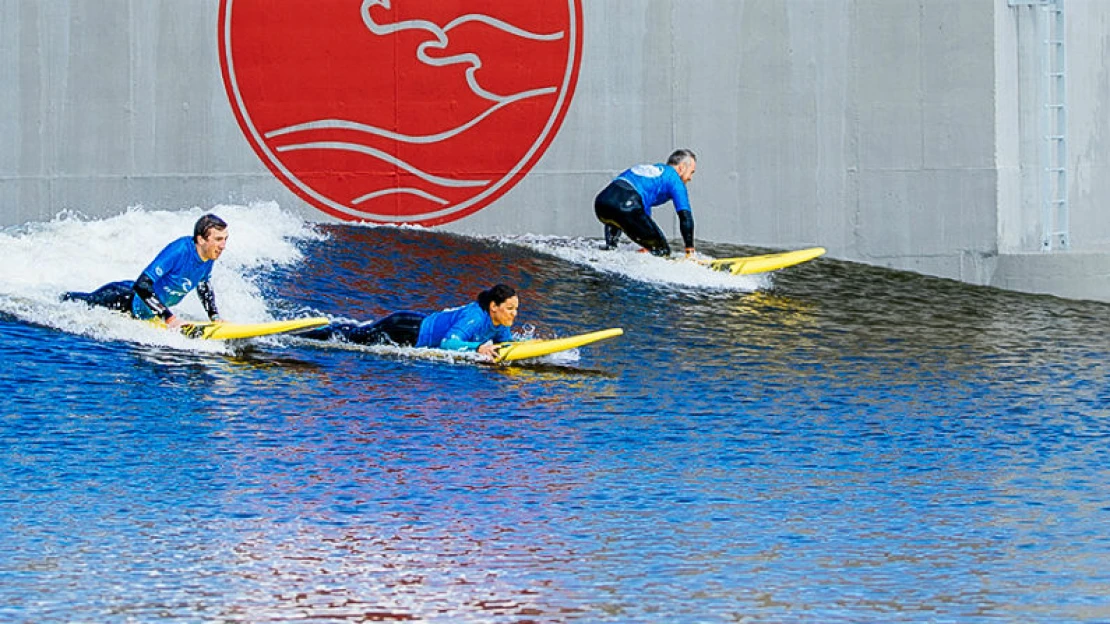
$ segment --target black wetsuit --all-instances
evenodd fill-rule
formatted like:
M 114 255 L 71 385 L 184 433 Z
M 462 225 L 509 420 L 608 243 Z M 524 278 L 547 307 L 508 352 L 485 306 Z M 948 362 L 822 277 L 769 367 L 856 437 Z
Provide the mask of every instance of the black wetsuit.
M 334 340 L 339 339 L 358 344 L 394 344 L 400 346 L 415 346 L 418 341 L 421 325 L 427 315 L 416 312 L 404 311 L 394 313 L 374 322 L 352 323 L 334 323 L 322 328 L 299 334 L 299 337 L 320 340 Z
M 618 177 L 602 190 L 595 199 L 595 214 L 600 222 L 605 223 L 605 239 L 607 249 L 617 246 L 622 230 L 632 240 L 657 256 L 670 256 L 670 248 L 665 235 L 652 218 L 649 211 L 645 208 L 642 197 L 630 181 Z M 687 247 L 693 247 L 693 217 L 689 208 L 677 212 L 679 219 L 682 236 Z
M 62 301 L 81 301 L 91 306 L 102 307 L 132 315 L 132 301 L 135 294 L 133 281 L 128 280 L 109 283 L 90 293 L 78 292 L 67 292 L 62 295 Z
M 159 300 L 154 291 L 154 281 L 144 272 L 136 281 L 125 280 L 109 283 L 90 293 L 78 292 L 67 292 L 62 295 L 61 301 L 81 301 L 91 306 L 102 307 L 135 316 L 134 311 L 133 300 L 136 295 L 153 311 L 164 320 L 168 319 L 173 315 L 172 311 Z M 218 317 L 214 294 L 207 280 L 197 284 L 197 293 L 207 314 L 212 318 Z
M 617 179 L 612 182 L 599 193 L 595 200 L 595 213 L 599 221 L 605 224 L 605 239 L 607 248 L 612 248 L 616 246 L 623 230 L 633 241 L 657 255 L 669 255 L 670 251 L 665 235 L 644 208 L 640 195 L 628 181 Z

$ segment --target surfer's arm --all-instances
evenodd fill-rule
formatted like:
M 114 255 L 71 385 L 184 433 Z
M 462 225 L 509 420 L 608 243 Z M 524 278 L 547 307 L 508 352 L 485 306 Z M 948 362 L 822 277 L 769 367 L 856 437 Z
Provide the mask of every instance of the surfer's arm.
M 463 340 L 454 334 L 450 334 L 442 340 L 440 344 L 441 349 L 453 351 L 477 351 L 479 347 L 484 343 L 480 342 L 475 342 Z
M 444 334 L 438 345 L 440 349 L 455 351 L 477 351 L 481 345 L 487 341 L 492 334 L 492 324 L 487 314 L 475 306 L 468 306 L 465 313 L 452 324 Z
M 667 177 L 669 195 L 674 205 L 679 220 L 680 230 L 684 243 L 687 255 L 693 254 L 694 248 L 694 222 L 686 185 L 678 175 L 676 173 Z
M 476 349 L 478 353 L 492 359 L 498 356 L 500 345 L 514 341 L 514 338 L 511 332 L 511 328 L 507 326 L 495 326 L 494 336 L 488 341 L 484 342 Z
M 219 315 L 215 299 L 214 293 L 208 280 L 200 282 L 197 286 L 197 293 L 206 312 L 210 320 L 214 321 L 219 320 Z
M 173 312 L 155 295 L 153 279 L 149 275 L 143 272 L 132 286 L 136 296 L 151 309 L 154 313 L 165 321 L 169 322 L 174 316 Z
M 451 328 L 440 343 L 440 348 L 453 351 L 482 351 L 481 347 L 489 342 L 489 335 L 475 328 L 473 322 L 464 322 Z
M 680 231 L 683 239 L 687 255 L 691 254 L 694 250 L 694 221 L 691 210 L 687 209 L 677 213 L 679 220 Z
M 494 330 L 491 337 L 480 342 L 464 342 L 460 341 L 459 344 L 468 345 L 467 350 L 473 350 L 486 357 L 492 359 L 497 357 L 499 344 L 513 341 L 511 330 L 508 326 L 494 326 Z

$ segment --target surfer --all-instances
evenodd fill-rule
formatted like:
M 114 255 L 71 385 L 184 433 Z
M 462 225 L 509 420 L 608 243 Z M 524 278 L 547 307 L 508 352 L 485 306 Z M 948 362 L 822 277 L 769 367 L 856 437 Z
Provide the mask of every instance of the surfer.
M 62 301 L 81 301 L 91 306 L 103 307 L 128 313 L 139 319 L 162 318 L 168 327 L 179 327 L 183 322 L 169 309 L 195 288 L 210 321 L 220 320 L 214 296 L 209 280 L 214 261 L 224 252 L 228 236 L 226 223 L 216 215 L 206 214 L 195 222 L 193 237 L 184 236 L 167 245 L 143 271 L 137 280 L 112 282 L 90 293 L 68 292 L 62 295 Z
M 670 256 L 670 248 L 663 232 L 651 217 L 651 209 L 668 201 L 673 202 L 678 218 L 687 258 L 694 254 L 694 222 L 686 188 L 696 169 L 696 156 L 690 149 L 678 149 L 670 155 L 666 164 L 643 164 L 634 166 L 624 171 L 598 194 L 595 200 L 595 215 L 605 226 L 605 249 L 615 248 L 622 232 L 655 256 Z
M 519 300 L 514 288 L 503 284 L 498 284 L 478 294 L 475 301 L 465 305 L 430 314 L 408 311 L 396 312 L 376 321 L 359 323 L 334 323 L 323 328 L 300 334 L 301 337 L 322 340 L 337 339 L 359 344 L 394 344 L 400 346 L 427 347 L 455 351 L 474 351 L 490 359 L 497 356 L 496 343 L 512 341 L 510 329 L 517 315 Z

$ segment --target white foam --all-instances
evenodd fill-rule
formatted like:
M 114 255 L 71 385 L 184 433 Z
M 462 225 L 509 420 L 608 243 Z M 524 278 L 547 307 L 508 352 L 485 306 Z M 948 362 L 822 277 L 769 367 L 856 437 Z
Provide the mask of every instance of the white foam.
M 302 257 L 296 241 L 325 237 L 307 222 L 280 209 L 274 202 L 247 205 L 225 205 L 172 212 L 133 207 L 118 215 L 101 219 L 88 219 L 68 212 L 47 223 L 32 223 L 0 231 L 0 244 L 6 251 L 4 263 L 0 263 L 0 311 L 23 320 L 103 340 L 120 340 L 202 350 L 222 350 L 218 342 L 195 341 L 144 323 L 137 323 L 123 315 L 74 303 L 60 303 L 59 296 L 69 290 L 89 292 L 110 281 L 134 280 L 164 246 L 178 237 L 191 235 L 194 222 L 204 213 L 215 213 L 229 223 L 227 248 L 213 268 L 212 282 L 222 317 L 238 322 L 258 322 L 273 320 L 259 289 L 258 276 L 273 267 L 298 263 Z M 185 318 L 202 319 L 207 318 L 197 296 L 189 295 L 174 310 Z
M 580 265 L 602 272 L 617 274 L 642 282 L 665 285 L 674 285 L 694 289 L 701 289 L 751 292 L 769 287 L 771 283 L 769 275 L 733 275 L 727 272 L 713 270 L 699 263 L 682 259 L 661 258 L 642 252 L 640 247 L 627 242 L 612 250 L 602 250 L 598 240 L 529 234 L 521 236 L 499 237 L 500 242 L 519 245 Z

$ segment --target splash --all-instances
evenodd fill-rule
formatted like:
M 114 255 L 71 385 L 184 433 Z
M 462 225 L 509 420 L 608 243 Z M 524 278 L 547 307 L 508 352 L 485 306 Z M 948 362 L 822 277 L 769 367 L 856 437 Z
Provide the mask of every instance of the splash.
M 0 311 L 24 321 L 106 341 L 120 340 L 194 350 L 223 351 L 221 343 L 192 340 L 106 310 L 92 309 L 80 303 L 60 303 L 59 296 L 66 291 L 91 291 L 108 282 L 135 278 L 165 245 L 181 236 L 191 235 L 194 222 L 204 213 L 213 212 L 229 223 L 229 242 L 226 250 L 213 268 L 212 281 L 222 317 L 239 322 L 273 321 L 257 280 L 270 268 L 298 263 L 302 258 L 297 241 L 325 238 L 312 225 L 284 211 L 272 202 L 246 205 L 220 205 L 207 209 L 196 208 L 178 212 L 154 211 L 135 206 L 118 215 L 101 219 L 87 219 L 75 213 L 64 213 L 47 223 L 32 223 L 0 231 L 0 244 L 7 250 L 6 259 L 0 269 Z M 206 317 L 197 297 L 190 295 L 174 308 L 184 318 L 202 319 Z
M 711 269 L 698 263 L 680 258 L 672 259 L 660 258 L 641 252 L 639 246 L 626 242 L 615 250 L 602 250 L 599 240 L 528 234 L 530 235 L 503 237 L 496 239 L 503 243 L 517 245 L 602 272 L 616 274 L 641 282 L 703 290 L 752 292 L 770 287 L 771 279 L 766 275 L 736 275 Z

